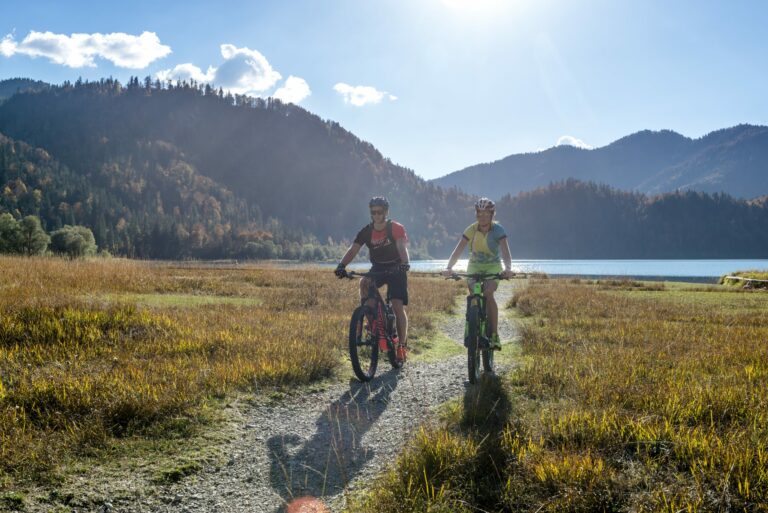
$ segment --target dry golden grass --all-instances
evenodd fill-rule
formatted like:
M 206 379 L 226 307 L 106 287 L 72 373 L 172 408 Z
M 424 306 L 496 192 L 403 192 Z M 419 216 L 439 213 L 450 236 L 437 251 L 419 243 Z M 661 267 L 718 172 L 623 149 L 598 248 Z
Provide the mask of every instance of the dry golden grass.
M 0 478 L 15 480 L 49 478 L 63 460 L 89 453 L 121 437 L 174 432 L 194 417 L 194 412 L 207 398 L 220 397 L 237 390 L 259 391 L 262 387 L 295 386 L 350 372 L 345 355 L 349 316 L 359 301 L 356 282 L 337 280 L 329 270 L 287 270 L 248 268 L 215 269 L 121 260 L 70 261 L 57 259 L 0 257 Z M 451 309 L 457 288 L 441 280 L 412 279 L 410 318 L 416 338 L 430 330 L 431 311 Z M 205 298 L 204 302 L 189 301 L 190 295 Z M 135 301 L 150 296 L 158 300 Z
M 420 434 L 392 471 L 371 492 L 352 504 L 364 511 L 396 512 L 401 504 L 415 504 L 420 511 L 591 511 L 768 511 L 768 309 L 764 292 L 718 293 L 710 289 L 671 290 L 622 282 L 583 283 L 554 280 L 536 282 L 513 299 L 513 304 L 529 317 L 521 331 L 525 365 L 513 373 L 507 388 L 484 385 L 485 405 L 511 403 L 504 426 L 490 432 L 466 419 L 486 418 L 486 408 L 465 399 L 462 417 L 433 432 Z M 764 297 L 762 309 L 753 305 Z

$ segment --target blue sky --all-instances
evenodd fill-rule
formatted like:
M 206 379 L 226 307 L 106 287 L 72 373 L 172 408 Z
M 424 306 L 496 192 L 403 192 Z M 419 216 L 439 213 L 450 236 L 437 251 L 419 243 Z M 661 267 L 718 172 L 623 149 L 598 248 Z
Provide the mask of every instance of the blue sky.
M 768 124 L 768 65 L 768 1 L 473 0 L 406 0 L 158 1 L 134 0 L 130 2 L 3 0 L 0 22 L 0 78 L 27 77 L 55 83 L 112 76 L 125 82 L 129 76 L 174 78 L 190 76 L 258 96 L 274 95 L 296 103 L 326 119 L 332 119 L 378 148 L 384 155 L 430 179 L 473 164 L 492 161 L 514 153 L 540 150 L 565 142 L 597 148 L 640 129 L 672 129 L 692 138 L 739 123 Z

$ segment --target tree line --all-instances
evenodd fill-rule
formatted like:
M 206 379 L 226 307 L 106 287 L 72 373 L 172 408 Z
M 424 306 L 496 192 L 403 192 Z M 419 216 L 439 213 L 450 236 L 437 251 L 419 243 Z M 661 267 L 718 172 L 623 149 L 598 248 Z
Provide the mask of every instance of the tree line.
M 681 191 L 653 196 L 617 190 L 605 185 L 569 179 L 532 191 L 502 198 L 497 205 L 497 220 L 503 224 L 508 234 L 514 258 L 612 259 L 647 258 L 655 259 L 748 258 L 768 258 L 768 206 L 766 202 L 740 200 L 723 193 L 710 194 L 692 191 Z
M 39 218 L 33 215 L 29 215 L 17 220 L 9 213 L 2 213 L 0 217 L 0 253 L 9 254 L 18 254 L 27 256 L 38 255 L 49 253 L 67 256 L 71 258 L 83 257 L 96 255 L 98 249 L 92 231 L 84 226 L 74 226 L 66 225 L 54 231 L 49 234 L 43 229 Z

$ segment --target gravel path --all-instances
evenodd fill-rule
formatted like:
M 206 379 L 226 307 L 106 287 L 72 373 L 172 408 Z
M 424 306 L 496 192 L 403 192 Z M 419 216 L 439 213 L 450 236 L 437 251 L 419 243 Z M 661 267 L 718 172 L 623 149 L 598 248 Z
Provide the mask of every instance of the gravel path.
M 276 404 L 255 405 L 241 411 L 230 440 L 224 449 L 227 462 L 223 466 L 206 468 L 174 485 L 155 490 L 152 496 L 136 497 L 131 501 L 118 501 L 103 510 L 134 512 L 253 512 L 278 513 L 294 498 L 304 496 L 320 497 L 334 511 L 340 511 L 345 502 L 345 492 L 365 484 L 394 461 L 404 443 L 418 426 L 431 418 L 436 407 L 463 394 L 466 387 L 466 355 L 460 355 L 443 361 L 428 363 L 409 363 L 399 372 L 390 369 L 386 361 L 380 363 L 380 373 L 367 385 L 353 380 L 346 384 L 333 385 L 325 390 L 288 398 Z M 517 283 L 503 281 L 496 296 L 501 309 L 501 338 L 511 339 L 515 332 L 514 324 L 504 317 L 504 307 Z M 457 312 L 441 327 L 445 334 L 460 344 L 463 338 L 463 298 L 459 298 Z

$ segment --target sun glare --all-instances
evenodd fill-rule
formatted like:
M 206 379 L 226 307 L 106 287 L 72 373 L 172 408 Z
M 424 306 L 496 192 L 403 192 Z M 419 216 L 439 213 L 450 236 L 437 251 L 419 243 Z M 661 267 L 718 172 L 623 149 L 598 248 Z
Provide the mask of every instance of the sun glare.
M 496 10 L 502 8 L 506 2 L 511 0 L 441 0 L 444 5 L 452 9 L 475 12 L 480 11 Z

